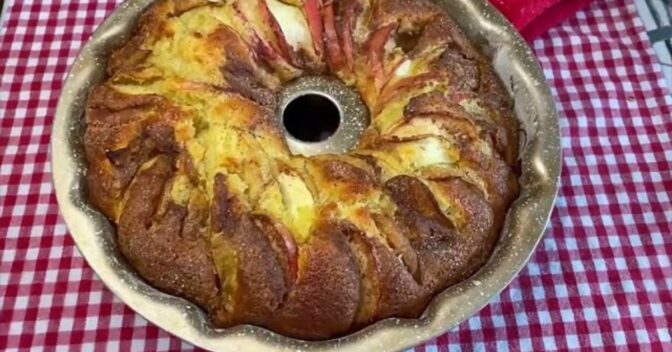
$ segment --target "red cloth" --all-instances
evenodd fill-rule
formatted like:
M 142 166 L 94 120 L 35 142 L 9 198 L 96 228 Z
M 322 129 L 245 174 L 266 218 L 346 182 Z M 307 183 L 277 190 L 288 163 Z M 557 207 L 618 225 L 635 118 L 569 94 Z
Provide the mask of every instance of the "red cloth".
M 522 34 L 525 39 L 530 41 L 543 34 L 552 27 L 557 25 L 573 15 L 588 4 L 591 0 L 491 0 L 491 3 L 497 7 L 514 25 Z

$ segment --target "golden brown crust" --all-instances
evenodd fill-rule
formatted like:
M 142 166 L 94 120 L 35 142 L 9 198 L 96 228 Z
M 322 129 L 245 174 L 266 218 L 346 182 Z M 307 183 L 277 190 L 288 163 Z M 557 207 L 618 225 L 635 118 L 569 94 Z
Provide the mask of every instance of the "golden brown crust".
M 126 188 L 141 165 L 158 153 L 169 153 L 173 150 L 174 142 L 171 124 L 179 113 L 162 97 L 150 95 L 134 96 L 118 93 L 106 85 L 94 87 L 89 98 L 86 115 L 87 128 L 84 138 L 86 156 L 89 163 L 87 182 L 89 189 L 89 198 L 104 211 L 107 216 L 116 219 L 119 214 L 118 203 L 121 202 Z
M 407 236 L 414 248 L 436 247 L 439 243 L 453 241 L 456 236 L 455 227 L 441 212 L 432 193 L 421 181 L 416 178 L 405 176 L 398 176 L 387 181 L 385 186 L 398 208 L 396 216 L 408 227 Z
M 354 238 L 361 243 L 357 246 L 361 252 L 368 256 L 370 269 L 369 280 L 373 281 L 376 286 L 377 302 L 371 316 L 359 318 L 358 324 L 363 325 L 369 322 L 391 316 L 408 317 L 416 316 L 424 309 L 427 297 L 423 297 L 422 289 L 415 276 L 419 274 L 418 264 L 406 265 L 411 260 L 417 261 L 417 253 L 410 245 L 395 247 L 391 250 L 377 238 L 359 233 Z M 389 238 L 393 232 L 390 228 L 380 229 L 387 234 Z
M 355 259 L 349 247 L 341 223 L 325 223 L 317 226 L 309 242 L 301 247 L 299 261 L 300 275 L 282 307 L 276 312 L 271 324 L 272 328 L 281 333 L 306 339 L 322 339 L 347 332 L 354 321 L 359 303 L 360 285 L 360 276 Z
M 255 1 L 158 0 L 141 16 L 136 33 L 109 58 L 108 80 L 91 90 L 86 111 L 85 152 L 88 164 L 87 181 L 90 201 L 118 225 L 117 240 L 121 252 L 144 279 L 157 288 L 188 299 L 204 308 L 218 327 L 252 323 L 289 336 L 317 340 L 343 335 L 387 317 L 418 317 L 436 293 L 476 272 L 489 258 L 509 206 L 519 193 L 516 169 L 518 134 L 510 97 L 484 57 L 440 8 L 427 0 Z M 303 74 L 333 74 L 357 90 L 371 110 L 371 123 L 357 149 L 348 155 L 324 155 L 312 158 L 291 155 L 273 118 L 278 90 L 287 82 Z
M 168 157 L 162 156 L 153 160 L 147 168 L 139 172 L 128 191 L 128 200 L 119 220 L 118 239 L 120 250 L 138 272 L 153 285 L 170 293 L 188 298 L 209 309 L 214 308 L 216 303 L 217 280 L 207 246 L 201 238 L 190 239 L 182 237 L 181 230 L 186 214 L 186 209 L 171 203 L 163 214 L 155 214 L 165 185 L 172 173 L 171 161 Z
M 282 266 L 272 247 L 269 239 L 244 211 L 235 196 L 228 191 L 225 175 L 218 174 L 215 178 L 213 205 L 211 211 L 211 221 L 212 231 L 211 244 L 213 252 L 226 251 L 231 251 L 235 253 L 235 292 L 229 292 L 228 302 L 224 302 L 225 309 L 219 309 L 215 317 L 216 323 L 226 326 L 246 322 L 258 324 L 264 324 L 282 302 L 288 288 L 287 284 L 283 279 Z

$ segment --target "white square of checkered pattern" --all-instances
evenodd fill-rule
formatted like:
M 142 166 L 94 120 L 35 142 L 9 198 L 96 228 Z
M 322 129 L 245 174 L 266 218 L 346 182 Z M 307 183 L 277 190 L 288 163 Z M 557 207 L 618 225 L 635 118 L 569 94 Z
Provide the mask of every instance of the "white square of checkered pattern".
M 534 49 L 549 81 L 560 112 L 564 161 L 561 192 L 546 235 L 530 262 L 512 284 L 479 313 L 448 333 L 413 349 L 419 351 L 531 351 L 591 349 L 602 350 L 672 351 L 672 195 L 672 101 L 632 3 L 624 0 L 600 0 L 533 43 Z M 95 28 L 120 2 L 115 0 L 45 1 L 9 0 L 0 31 L 0 242 L 0 350 L 15 351 L 28 349 L 66 351 L 78 350 L 143 351 L 194 350 L 192 346 L 173 337 L 136 315 L 105 288 L 77 252 L 58 213 L 49 170 L 49 136 L 55 108 L 68 67 Z

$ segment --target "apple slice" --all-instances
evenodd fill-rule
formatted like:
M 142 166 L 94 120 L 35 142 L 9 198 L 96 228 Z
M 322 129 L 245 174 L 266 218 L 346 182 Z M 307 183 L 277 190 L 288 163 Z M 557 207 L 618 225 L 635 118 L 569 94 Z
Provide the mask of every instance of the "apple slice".
M 270 316 L 272 320 L 271 329 L 283 334 L 304 339 L 322 339 L 347 332 L 351 327 L 355 319 L 360 297 L 360 279 L 357 263 L 338 224 L 330 221 L 324 221 L 316 226 L 310 236 L 310 240 L 301 246 L 299 252 L 299 271 L 296 283 L 292 288 L 282 306 Z
M 334 11 L 334 4 L 333 0 L 327 0 L 323 7 L 324 33 L 326 42 L 327 56 L 327 61 L 333 73 L 341 70 L 343 65 L 343 54 L 339 43 L 339 39 L 337 33 Z
M 443 212 L 456 219 L 454 222 L 458 223 L 463 235 L 481 239 L 488 235 L 493 228 L 498 228 L 499 224 L 495 226 L 494 221 L 495 215 L 483 192 L 477 187 L 459 178 L 448 178 L 445 179 L 427 182 L 428 186 L 435 195 L 438 202 Z
M 289 53 L 288 45 L 282 35 L 279 35 L 279 25 L 269 9 L 268 4 L 265 0 L 236 0 L 232 3 L 236 14 L 242 20 L 237 25 L 242 33 L 246 33 L 246 39 L 258 56 L 267 61 L 281 76 L 283 80 L 289 80 L 299 75 L 300 71 L 292 65 L 293 59 Z
M 385 136 L 400 140 L 421 136 L 433 135 L 434 136 L 453 136 L 469 140 L 476 143 L 486 154 L 492 154 L 490 144 L 480 138 L 480 130 L 471 117 L 461 106 L 453 103 L 440 92 L 432 92 L 413 97 L 404 109 L 404 122 L 384 134 Z
M 343 228 L 344 235 L 348 237 L 348 244 L 357 262 L 359 268 L 360 284 L 359 304 L 354 322 L 355 326 L 363 326 L 370 322 L 376 317 L 380 300 L 381 281 L 382 275 L 379 259 L 377 257 L 376 239 L 370 237 L 353 226 L 349 224 Z
M 390 105 L 393 101 L 397 101 L 405 99 L 407 100 L 413 97 L 435 89 L 431 84 L 431 83 L 436 77 L 429 73 L 423 73 L 415 76 L 406 77 L 395 81 L 395 82 L 390 81 L 386 87 L 385 86 L 379 96 L 379 97 L 373 110 L 376 115 L 382 112 L 382 110 Z
M 355 42 L 354 44 L 353 34 L 356 18 L 356 12 L 361 9 L 360 3 L 355 0 L 350 0 L 345 4 L 341 19 L 341 27 L 340 29 L 342 42 L 341 45 L 343 52 L 345 63 L 348 69 L 352 71 L 354 63 L 354 50 Z
M 272 30 L 274 36 L 275 42 L 278 48 L 280 53 L 287 61 L 291 63 L 295 66 L 298 66 L 297 58 L 295 57 L 293 52 L 289 44 L 286 39 L 281 27 L 276 18 L 271 11 L 268 4 L 268 0 L 260 0 L 260 6 L 259 10 L 262 17 L 264 21 L 268 23 Z
M 383 233 L 387 241 L 387 242 L 404 264 L 409 273 L 417 280 L 418 279 L 419 265 L 417 255 L 415 251 L 412 247 L 409 241 L 402 232 L 399 225 L 390 217 L 380 214 L 374 214 L 375 222 L 381 233 Z
M 418 255 L 419 265 L 419 282 L 428 293 L 433 294 L 463 278 L 474 268 L 469 265 L 469 257 L 473 244 L 470 238 L 464 236 L 460 229 L 444 215 L 434 195 L 420 179 L 407 176 L 398 176 L 385 183 L 399 209 L 395 217 L 401 222 L 407 225 L 409 229 L 407 236 Z
M 470 120 L 461 119 L 461 118 L 449 115 L 428 115 L 414 117 L 397 127 L 386 133 L 381 139 L 393 141 L 404 141 L 431 136 L 445 138 L 453 138 L 461 141 L 468 141 L 476 144 L 476 147 L 481 149 L 485 154 L 492 154 L 492 150 L 489 143 L 480 139 L 478 131 Z
M 315 158 L 308 163 L 306 168 L 316 185 L 320 190 L 320 195 L 322 199 L 327 199 L 342 203 L 342 207 L 367 198 L 375 191 L 377 185 L 368 170 L 352 163 L 344 156 L 323 156 Z
M 408 176 L 398 176 L 387 181 L 385 185 L 391 196 L 398 207 L 398 214 L 409 229 L 406 235 L 413 247 L 416 248 L 435 245 L 436 243 L 444 241 L 449 241 L 455 237 L 454 226 L 441 212 L 433 195 L 424 183 L 420 180 L 414 177 Z
M 382 243 L 381 239 L 370 239 L 370 243 L 372 250 L 372 255 L 376 260 L 378 272 L 380 276 L 378 280 L 379 286 L 378 305 L 375 320 L 382 319 L 393 316 L 396 317 L 417 318 L 425 308 L 429 298 L 426 292 L 414 277 L 408 270 L 404 262 L 397 255 L 394 251 Z
M 222 298 L 225 310 L 215 317 L 222 325 L 231 325 L 242 322 L 263 324 L 268 321 L 268 316 L 277 310 L 284 300 L 289 289 L 283 268 L 283 262 L 279 260 L 271 240 L 255 224 L 246 207 L 233 190 L 233 177 L 219 173 L 215 177 L 211 210 L 211 224 L 212 232 L 210 240 L 213 259 L 222 283 Z
M 225 80 L 226 86 L 242 96 L 255 101 L 259 103 L 270 110 L 275 110 L 276 97 L 271 90 L 280 84 L 278 78 L 268 72 L 263 66 L 259 64 L 259 56 L 263 51 L 252 49 L 239 34 L 235 29 L 226 25 L 222 25 L 209 35 L 208 39 L 222 48 L 224 56 L 224 61 L 220 70 Z
M 351 226 L 342 226 L 343 233 L 348 239 L 348 243 L 358 263 L 361 280 L 360 289 L 360 301 L 355 322 L 355 327 L 365 326 L 372 321 L 390 316 L 407 317 L 417 317 L 423 309 L 427 298 L 423 296 L 422 288 L 418 285 L 412 271 L 419 272 L 414 252 L 407 240 L 403 254 L 390 247 L 381 236 L 390 236 L 390 228 L 379 227 L 381 232 L 387 231 L 387 234 L 377 235 L 362 232 Z M 416 267 L 410 270 L 406 263 L 414 260 Z M 398 230 L 397 235 L 405 239 Z M 379 214 L 378 218 L 386 217 Z M 399 245 L 400 249 L 405 246 Z
M 491 139 L 493 147 L 509 165 L 514 165 L 518 156 L 518 148 L 520 135 L 519 130 L 520 126 L 511 112 L 512 104 L 508 96 L 504 93 L 493 94 L 480 92 L 480 95 L 472 92 L 455 92 L 452 99 L 458 103 L 473 116 L 479 120 L 478 122 Z
M 278 55 L 288 62 L 292 62 L 293 60 L 288 44 L 283 34 L 279 23 L 271 11 L 267 0 L 237 0 L 234 5 L 241 15 L 254 29 L 258 36 L 268 47 L 272 49 L 273 53 Z
M 323 53 L 324 49 L 323 36 L 324 27 L 323 26 L 321 11 L 322 5 L 322 0 L 304 0 L 303 7 L 304 14 L 305 14 L 313 41 L 314 48 L 318 58 L 322 61 Z
M 310 25 L 302 1 L 300 0 L 289 2 L 278 0 L 266 0 L 269 11 L 276 21 L 279 32 L 278 35 L 283 37 L 288 46 L 294 65 L 303 69 L 313 71 L 320 71 L 324 65 L 322 58 L 318 53 L 315 47 Z
M 464 56 L 462 52 L 452 49 L 446 49 L 436 61 L 432 64 L 432 70 L 440 77 L 442 82 L 458 91 L 476 91 L 479 87 L 479 62 Z
M 430 2 L 420 1 L 408 2 L 402 2 L 394 0 L 379 0 L 373 4 L 370 27 L 380 29 L 386 28 L 392 25 L 394 26 L 394 35 L 384 40 L 385 52 L 383 57 L 381 54 L 381 59 L 385 61 L 382 66 L 384 75 L 390 77 L 384 81 L 391 79 L 397 69 L 404 61 L 407 52 L 413 49 L 417 40 L 422 34 L 425 28 L 430 23 L 440 14 L 440 10 Z
M 393 23 L 384 26 L 378 29 L 369 37 L 368 48 L 369 61 L 372 67 L 377 87 L 381 89 L 386 80 L 385 73 L 385 65 L 383 61 L 385 57 L 385 46 L 386 44 L 397 27 L 397 23 Z
M 274 250 L 279 257 L 279 261 L 282 265 L 285 273 L 285 279 L 287 287 L 293 286 L 297 278 L 298 262 L 298 249 L 295 241 L 292 235 L 286 227 L 281 223 L 272 219 L 268 216 L 263 214 L 254 214 L 253 219 L 255 224 L 268 238 Z

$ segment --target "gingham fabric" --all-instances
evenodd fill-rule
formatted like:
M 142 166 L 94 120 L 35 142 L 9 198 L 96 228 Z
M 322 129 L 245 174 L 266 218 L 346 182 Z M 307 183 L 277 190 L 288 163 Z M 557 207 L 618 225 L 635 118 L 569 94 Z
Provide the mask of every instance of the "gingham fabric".
M 564 160 L 562 187 L 548 231 L 534 255 L 518 277 L 484 309 L 447 334 L 417 347 L 416 351 L 553 350 L 593 349 L 604 350 L 672 351 L 672 155 L 672 102 L 664 86 L 664 81 L 633 5 L 625 0 L 596 0 L 590 7 L 532 44 L 552 87 L 560 114 Z M 32 0 L 10 0 L 2 20 L 0 47 L 0 350 L 124 350 L 144 351 L 193 350 L 192 346 L 149 324 L 119 301 L 96 277 L 76 249 L 59 214 L 50 177 L 49 142 L 51 126 L 63 79 L 69 66 L 93 30 L 118 4 L 115 0 L 44 1 Z

